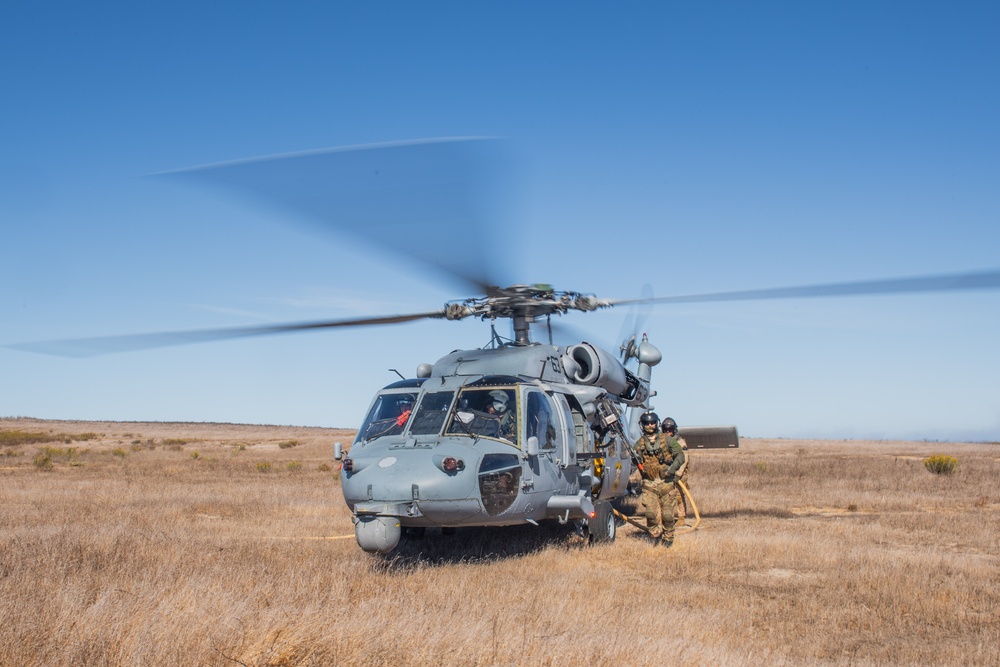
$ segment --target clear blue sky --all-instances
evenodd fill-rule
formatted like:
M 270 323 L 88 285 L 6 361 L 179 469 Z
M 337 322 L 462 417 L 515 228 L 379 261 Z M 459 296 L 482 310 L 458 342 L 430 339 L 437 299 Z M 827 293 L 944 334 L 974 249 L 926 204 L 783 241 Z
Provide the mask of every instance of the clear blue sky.
M 505 137 L 520 160 L 519 187 L 511 196 L 524 257 L 518 279 L 615 298 L 636 297 L 647 283 L 657 296 L 1000 268 L 1000 5 L 990 2 L 757 2 L 309 2 L 0 3 L 0 343 L 426 311 L 469 294 L 367 247 L 299 225 L 279 212 L 205 189 L 142 175 L 195 165 L 290 151 L 432 137 Z M 643 327 L 666 357 L 654 376 L 657 410 L 683 424 L 737 424 L 744 435 L 1000 440 L 1000 291 L 659 306 Z M 419 363 L 489 340 L 482 322 L 437 322 L 215 343 L 76 360 L 0 348 L 0 415 L 82 419 L 220 421 L 357 427 L 373 392 Z M 600 344 L 614 345 L 627 313 L 612 311 L 564 320 Z

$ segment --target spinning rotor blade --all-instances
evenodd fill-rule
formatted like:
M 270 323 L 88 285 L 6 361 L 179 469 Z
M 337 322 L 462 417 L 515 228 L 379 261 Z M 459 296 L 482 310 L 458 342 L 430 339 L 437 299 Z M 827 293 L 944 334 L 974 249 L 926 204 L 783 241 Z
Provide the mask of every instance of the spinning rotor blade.
M 299 332 L 319 329 L 403 323 L 423 319 L 444 318 L 444 310 L 424 313 L 351 319 L 227 328 L 114 336 L 35 342 L 10 345 L 5 347 L 18 350 L 58 356 L 83 358 L 107 354 L 213 341 Z
M 694 303 L 719 301 L 761 300 L 772 299 L 841 296 L 950 291 L 963 291 L 1000 288 L 1000 270 L 979 272 L 838 283 L 794 287 L 759 289 L 643 299 L 607 300 L 606 305 L 613 306 L 641 303 Z
M 499 270 L 515 261 L 513 244 L 499 241 L 509 232 L 502 205 L 510 199 L 510 192 L 503 188 L 509 165 L 497 140 L 457 138 L 414 141 L 283 154 L 193 167 L 155 175 L 179 177 L 221 187 L 282 207 L 317 224 L 326 231 L 346 232 L 376 248 L 427 266 L 463 283 L 463 290 L 489 294 L 491 286 L 509 284 Z
M 641 330 L 651 313 L 652 308 L 653 290 L 649 283 L 643 285 L 640 298 L 631 304 L 615 344 L 620 346 L 623 355 L 630 341 L 637 346 L 641 334 Z

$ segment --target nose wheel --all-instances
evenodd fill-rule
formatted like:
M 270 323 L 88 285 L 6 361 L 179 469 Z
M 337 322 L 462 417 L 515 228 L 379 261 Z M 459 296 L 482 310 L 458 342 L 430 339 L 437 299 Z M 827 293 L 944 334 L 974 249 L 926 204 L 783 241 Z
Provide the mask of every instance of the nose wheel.
M 600 500 L 594 502 L 595 516 L 588 521 L 588 536 L 591 543 L 611 542 L 615 540 L 617 531 L 617 523 L 610 500 Z

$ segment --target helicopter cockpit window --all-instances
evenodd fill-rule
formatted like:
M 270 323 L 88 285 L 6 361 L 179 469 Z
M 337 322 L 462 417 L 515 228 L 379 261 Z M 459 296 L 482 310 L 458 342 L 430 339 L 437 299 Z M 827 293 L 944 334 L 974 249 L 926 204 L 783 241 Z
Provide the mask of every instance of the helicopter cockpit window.
M 543 392 L 531 391 L 528 395 L 525 421 L 526 437 L 537 437 L 540 449 L 551 449 L 556 447 L 556 431 L 553 413 L 548 398 Z
M 451 391 L 425 393 L 413 417 L 410 429 L 410 435 L 437 435 L 441 430 L 447 417 L 455 392 Z
M 373 440 L 379 437 L 390 435 L 397 435 L 402 433 L 411 416 L 415 398 L 415 393 L 386 393 L 378 396 L 369 412 L 358 434 L 357 441 L 363 442 Z
M 517 443 L 518 433 L 518 414 L 516 394 L 515 390 L 510 388 L 477 388 L 463 388 L 452 412 L 451 420 L 447 429 L 447 434 L 469 435 L 473 437 L 484 437 L 501 439 L 513 443 Z

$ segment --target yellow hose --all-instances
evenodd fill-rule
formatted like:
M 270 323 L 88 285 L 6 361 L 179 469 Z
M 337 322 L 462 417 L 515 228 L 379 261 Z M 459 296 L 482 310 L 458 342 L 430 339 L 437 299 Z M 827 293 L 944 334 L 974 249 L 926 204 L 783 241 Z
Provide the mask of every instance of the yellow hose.
M 700 514 L 697 506 L 686 485 L 683 481 L 678 480 L 677 484 L 688 500 L 695 515 L 695 522 L 692 526 L 688 526 L 681 530 L 677 530 L 674 534 L 684 534 L 696 531 L 701 522 Z M 635 526 L 648 533 L 649 531 L 648 527 L 631 517 L 625 515 L 616 509 L 613 510 L 614 515 L 632 525 Z
M 649 532 L 649 529 L 644 525 L 638 521 L 629 516 L 625 515 L 616 509 L 613 510 L 614 515 L 632 525 L 637 527 L 646 532 Z
M 692 532 L 697 529 L 701 522 L 700 515 L 697 506 L 684 481 L 680 480 L 677 480 L 677 484 L 689 502 L 694 512 L 696 520 L 693 526 L 687 527 L 683 530 L 676 531 L 677 534 L 684 534 Z

